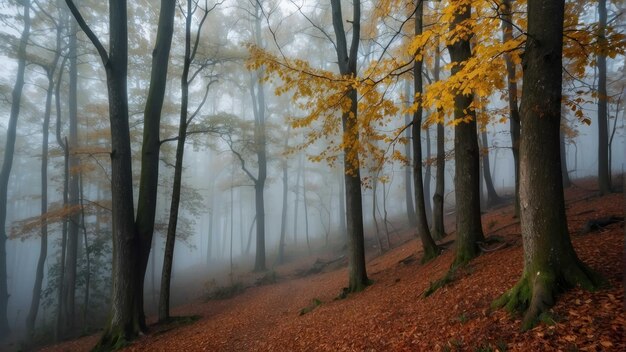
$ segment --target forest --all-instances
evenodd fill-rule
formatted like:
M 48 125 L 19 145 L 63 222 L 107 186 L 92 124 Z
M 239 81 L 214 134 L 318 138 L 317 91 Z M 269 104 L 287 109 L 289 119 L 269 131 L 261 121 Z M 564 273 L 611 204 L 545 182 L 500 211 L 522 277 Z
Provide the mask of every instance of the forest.
M 626 272 L 624 170 L 626 154 L 626 2 L 619 0 L 373 0 L 108 0 L 3 0 L 0 4 L 0 310 L 0 351 L 543 351 L 626 351 Z

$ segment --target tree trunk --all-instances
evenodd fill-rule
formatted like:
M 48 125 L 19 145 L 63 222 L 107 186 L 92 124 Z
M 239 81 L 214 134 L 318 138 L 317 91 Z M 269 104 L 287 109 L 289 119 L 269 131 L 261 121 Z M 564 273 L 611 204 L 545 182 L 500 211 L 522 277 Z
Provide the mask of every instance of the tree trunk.
M 286 161 L 283 161 L 282 166 L 282 185 L 283 187 L 281 221 L 281 228 L 279 244 L 278 253 L 277 264 L 284 264 L 284 254 L 285 240 L 287 220 L 288 182 L 288 165 Z M 288 144 L 288 142 L 285 143 Z
M 413 116 L 412 132 L 413 158 L 413 175 L 417 223 L 416 230 L 422 244 L 424 253 L 421 262 L 424 263 L 436 257 L 439 253 L 439 249 L 431 236 L 428 224 L 425 204 L 423 178 L 422 175 L 422 157 L 421 138 L 422 116 L 423 110 L 421 101 L 417 101 L 418 107 Z M 423 91 L 422 82 L 422 68 L 423 64 L 421 60 L 415 60 L 413 72 L 414 80 L 414 90 L 420 99 Z M 416 4 L 417 8 L 415 14 L 415 35 L 421 35 L 422 31 L 423 13 L 423 1 L 417 0 Z
M 412 185 L 412 168 L 411 145 L 411 128 L 405 128 L 405 135 L 407 142 L 405 145 L 405 153 L 408 163 L 405 169 L 404 179 L 405 183 L 405 191 L 406 209 L 410 228 L 411 227 L 416 227 L 417 223 L 416 212 L 414 207 Z M 410 102 L 411 91 L 409 80 L 405 80 L 404 86 L 406 99 Z M 411 115 L 407 113 L 404 121 L 407 127 L 411 121 Z
M 55 89 L 55 99 L 57 115 L 56 118 L 56 138 L 57 142 L 64 154 L 64 161 L 63 172 L 64 176 L 62 193 L 63 207 L 67 207 L 68 201 L 69 169 L 69 152 L 66 139 L 65 143 L 61 137 L 61 113 L 60 90 L 66 58 L 61 64 L 59 75 Z M 55 338 L 57 341 L 61 340 L 63 331 L 62 327 L 64 326 L 63 319 L 63 303 L 64 277 L 65 271 L 68 224 L 68 217 L 64 215 L 62 222 L 61 245 L 61 249 L 59 265 L 58 288 L 57 297 L 57 316 L 55 328 Z
M 345 190 L 345 179 L 342 168 L 339 168 L 340 172 L 339 176 L 339 183 L 340 187 L 339 192 L 339 225 L 340 235 L 343 242 L 347 236 L 346 217 Z
M 136 269 L 137 239 L 134 220 L 132 173 L 132 166 L 128 114 L 127 75 L 128 48 L 127 27 L 127 0 L 109 1 L 109 46 L 110 50 L 109 54 L 85 22 L 79 11 L 71 0 L 65 1 L 82 29 L 95 46 L 102 60 L 106 72 L 109 101 L 109 112 L 111 135 L 112 232 L 113 244 L 112 267 L 112 290 L 110 318 L 97 348 L 108 349 L 122 346 L 137 336 L 140 330 L 134 294 L 137 281 Z
M 475 257 L 480 253 L 477 242 L 484 240 L 480 214 L 479 171 L 479 151 L 477 137 L 476 113 L 469 108 L 473 100 L 473 93 L 465 95 L 459 92 L 455 97 L 454 120 L 467 118 L 469 114 L 470 121 L 460 123 L 455 126 L 455 189 L 456 211 L 456 251 L 454 265 L 462 265 Z M 468 37 L 462 37 L 447 46 L 453 63 L 462 64 L 472 56 Z M 471 14 L 471 7 L 467 5 L 454 5 L 463 7 L 456 14 L 451 24 L 452 28 L 469 19 Z M 452 68 L 452 75 L 456 74 L 461 68 L 457 65 Z
M 522 328 L 529 329 L 537 320 L 538 316 L 555 304 L 555 296 L 559 289 L 577 285 L 592 289 L 598 282 L 597 277 L 577 257 L 571 243 L 567 228 L 560 163 L 559 140 L 562 79 L 561 75 L 564 1 L 546 0 L 529 0 L 528 5 L 528 38 L 523 64 L 524 80 L 521 110 L 521 121 L 524 128 L 520 143 L 521 160 L 520 181 L 521 211 L 521 225 L 524 248 L 524 271 L 518 284 L 493 304 L 497 306 L 505 306 L 509 309 L 525 311 Z
M 57 28 L 57 42 L 55 55 L 51 64 L 45 68 L 47 76 L 48 83 L 44 114 L 42 133 L 42 149 L 41 172 L 41 200 L 40 204 L 42 217 L 47 213 L 48 209 L 48 154 L 49 130 L 51 111 L 51 107 L 54 90 L 54 73 L 58 64 L 61 47 L 60 48 L 61 34 L 59 28 Z M 31 304 L 26 320 L 26 332 L 30 339 L 34 336 L 34 329 L 35 325 L 41 298 L 41 291 L 44 274 L 44 267 L 47 256 L 48 246 L 48 230 L 47 221 L 42 218 L 41 225 L 40 253 L 37 264 Z
M 137 208 L 136 223 L 139 238 L 137 276 L 137 289 L 134 294 L 137 302 L 137 312 L 142 330 L 146 329 L 143 299 L 144 299 L 144 285 L 146 272 L 152 246 L 157 199 L 159 167 L 160 141 L 159 135 L 161 115 L 165 92 L 168 67 L 176 6 L 176 2 L 169 0 L 161 0 L 161 4 L 155 45 L 152 55 L 152 63 L 149 89 L 144 110 L 144 125 L 141 158 L 141 170 Z
M 257 215 L 257 233 L 256 242 L 255 271 L 266 271 L 265 226 L 264 190 L 267 174 L 266 138 L 265 125 L 265 117 L 266 107 L 264 91 L 264 83 L 260 80 L 263 75 L 262 69 L 256 72 L 255 82 L 257 86 L 256 94 L 254 94 L 254 83 L 251 87 L 251 90 L 254 110 L 255 122 L 254 139 L 258 165 L 258 172 L 255 183 L 255 207 Z M 260 1 L 255 1 L 255 41 L 257 45 L 262 46 L 261 27 L 262 14 Z
M 444 122 L 437 122 L 437 138 L 436 177 L 435 193 L 433 197 L 433 207 L 432 234 L 433 238 L 438 240 L 444 238 L 446 235 L 444 225 L 444 206 L 445 184 L 445 131 Z M 439 44 L 437 44 L 434 67 L 434 77 L 435 81 L 439 81 L 440 69 L 440 53 Z
M 183 70 L 181 77 L 181 102 L 178 137 L 175 159 L 174 179 L 165 248 L 162 272 L 159 305 L 158 312 L 159 318 L 159 322 L 167 322 L 170 318 L 170 288 L 174 249 L 175 245 L 180 203 L 184 153 L 187 132 L 187 128 L 189 123 L 188 113 L 189 93 L 189 72 L 195 50 L 192 54 L 191 32 L 192 16 L 192 1 L 187 1 L 185 28 L 185 50 Z M 198 32 L 202 29 L 198 27 Z
M 311 248 L 309 234 L 308 204 L 307 202 L 306 181 L 306 169 L 304 169 L 302 180 L 303 184 L 303 200 L 305 219 L 305 236 L 307 244 L 307 246 L 309 254 L 311 254 Z
M 294 228 L 293 232 L 294 246 L 297 246 L 297 241 L 298 221 L 299 199 L 300 192 L 299 189 L 303 165 L 302 153 L 299 156 L 297 173 L 296 176 L 295 192 L 294 217 Z
M 562 181 L 564 189 L 571 186 L 571 182 L 567 165 L 567 157 L 565 141 L 565 134 L 562 127 L 560 127 L 559 140 L 561 164 Z
M 7 337 L 10 332 L 7 314 L 9 296 L 8 291 L 7 278 L 6 241 L 7 241 L 6 226 L 6 219 L 8 199 L 8 186 L 13 160 L 15 147 L 17 124 L 20 109 L 22 92 L 24 84 L 24 77 L 26 62 L 26 48 L 30 33 L 30 0 L 24 0 L 24 27 L 21 36 L 18 49 L 18 63 L 16 79 L 12 93 L 11 111 L 9 119 L 3 163 L 0 173 L 0 341 Z
M 611 172 L 608 160 L 608 124 L 607 101 L 608 97 L 607 92 L 607 70 L 606 55 L 602 54 L 597 55 L 598 79 L 598 182 L 600 194 L 603 195 L 611 192 L 610 175 Z M 607 15 L 606 0 L 599 0 L 598 5 L 599 22 L 598 27 L 598 43 L 604 47 L 607 45 L 606 35 Z
M 79 203 L 79 195 L 78 172 L 79 162 L 77 157 L 73 150 L 78 147 L 78 126 L 77 85 L 78 81 L 77 60 L 77 29 L 76 22 L 72 21 L 69 30 L 69 113 L 69 143 L 65 146 L 68 148 L 69 164 L 68 172 L 69 176 L 68 193 L 68 200 L 71 211 L 69 217 L 68 228 L 67 249 L 64 280 L 63 297 L 62 324 L 60 328 L 62 335 L 66 336 L 73 333 L 75 320 L 75 302 L 77 271 L 78 249 L 80 215 L 76 210 Z
M 489 147 L 487 133 L 484 129 L 481 133 L 481 141 L 483 149 L 482 157 L 483 177 L 485 181 L 485 185 L 487 190 L 487 207 L 491 207 L 498 204 L 502 202 L 502 199 L 498 196 L 494 186 L 493 181 L 491 175 L 491 171 L 489 159 Z
M 514 160 L 515 176 L 515 216 L 519 217 L 520 212 L 519 197 L 519 150 L 520 128 L 520 120 L 517 97 L 518 93 L 516 74 L 516 66 L 509 53 L 505 53 L 504 56 L 507 74 L 509 113 L 509 121 L 512 147 L 511 148 Z M 503 41 L 506 42 L 513 39 L 513 22 L 511 4 L 511 0 L 502 0 Z
M 426 162 L 424 176 L 424 198 L 425 208 L 427 223 L 432 217 L 432 212 L 431 197 L 430 193 L 431 189 L 432 169 L 430 160 L 431 156 L 431 150 L 430 129 L 428 126 L 425 130 L 426 138 Z
M 366 271 L 364 241 L 361 186 L 360 167 L 358 146 L 359 133 L 357 120 L 358 116 L 357 91 L 350 87 L 346 93 L 346 98 L 350 100 L 351 105 L 349 111 L 342 111 L 342 126 L 345 140 L 344 155 L 344 167 L 348 245 L 349 279 L 348 292 L 362 291 L 369 282 Z M 336 48 L 339 70 L 342 75 L 357 76 L 357 59 L 360 36 L 360 0 L 353 1 L 352 39 L 349 51 L 343 23 L 344 19 L 342 15 L 341 4 L 340 0 L 331 0 L 332 19 L 336 40 Z

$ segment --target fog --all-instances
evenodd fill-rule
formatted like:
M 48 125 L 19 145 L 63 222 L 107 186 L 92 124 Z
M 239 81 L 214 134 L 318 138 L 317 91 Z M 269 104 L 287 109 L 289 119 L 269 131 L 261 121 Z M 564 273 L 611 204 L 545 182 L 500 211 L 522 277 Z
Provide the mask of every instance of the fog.
M 259 84 L 246 62 L 249 55 L 245 44 L 254 41 L 255 27 L 250 14 L 255 2 L 225 1 L 209 13 L 199 46 L 198 79 L 190 85 L 189 110 L 200 112 L 189 128 L 190 132 L 226 125 L 238 126 L 226 132 L 190 133 L 184 156 L 180 209 L 173 260 L 172 306 L 181 305 L 207 295 L 212 287 L 231 285 L 254 268 L 256 244 L 255 188 L 249 173 L 256 177 L 259 166 L 252 134 L 256 104 L 250 96 L 258 94 Z M 287 205 L 285 224 L 285 248 L 287 260 L 334 250 L 341 251 L 347 241 L 342 228 L 343 166 L 339 158 L 330 163 L 319 156 L 341 137 L 339 132 L 314 140 L 307 139 L 308 131 L 322 128 L 320 120 L 302 128 L 288 127 L 292 120 L 306 117 L 308 113 L 292 100 L 289 92 L 277 97 L 278 81 L 264 82 L 267 177 L 264 189 L 267 270 L 275 269 L 282 228 L 283 187 L 283 166 L 287 171 Z M 78 35 L 78 144 L 70 152 L 80 165 L 69 172 L 80 176 L 81 224 L 78 244 L 77 314 L 93 316 L 91 330 L 101 328 L 108 312 L 111 266 L 111 239 L 110 138 L 105 73 L 93 47 L 81 31 Z M 42 10 L 46 9 L 54 16 L 69 16 L 49 1 L 32 9 L 33 26 L 20 111 L 14 160 L 8 185 L 6 262 L 9 297 L 8 316 L 11 329 L 21 334 L 31 302 L 40 247 L 42 118 L 47 84 L 45 72 L 37 62 L 48 62 L 54 49 L 54 30 Z M 265 6 L 269 13 L 261 20 L 262 44 L 268 51 L 308 60 L 313 67 L 337 72 L 334 46 L 309 21 L 320 24 L 320 28 L 331 29 L 327 7 L 311 3 L 299 10 L 290 2 L 275 1 Z M 44 271 L 43 296 L 36 326 L 49 335 L 55 323 L 63 221 L 69 216 L 51 212 L 63 210 L 64 154 L 54 135 L 57 128 L 62 139 L 69 135 L 69 83 L 66 75 L 60 83 L 60 112 L 53 107 L 50 128 L 48 176 L 48 252 Z M 405 164 L 390 157 L 394 149 L 404 153 L 404 143 L 397 139 L 392 143 L 378 142 L 387 155 L 377 176 L 364 156 L 361 174 L 370 178 L 362 189 L 364 222 L 370 247 L 377 236 L 385 236 L 384 216 L 391 234 L 408 229 L 405 182 Z M 144 107 L 149 86 L 151 51 L 155 40 L 159 3 L 153 0 L 129 4 L 129 104 L 133 159 L 135 208 L 138 194 Z M 147 314 L 156 314 L 174 174 L 176 139 L 162 143 L 155 231 L 145 282 L 145 305 Z M 588 125 L 566 108 L 562 112 L 571 132 L 565 139 L 565 160 L 572 180 L 598 175 L 597 99 L 590 97 L 579 107 L 592 122 Z M 2 97 L 0 107 L 0 155 L 4 154 L 12 89 L 17 69 L 17 56 L 13 50 L 22 29 L 21 7 L 12 2 L 0 9 L 5 25 L 0 31 L 13 44 L 0 47 Z M 486 126 L 491 174 L 498 194 L 513 201 L 515 179 L 508 119 L 493 118 Z M 184 17 L 177 11 L 160 136 L 163 141 L 177 136 L 181 94 L 180 79 L 183 56 Z M 623 106 L 609 104 L 609 131 L 613 132 L 611 171 L 616 174 L 624 172 L 625 147 Z M 451 123 L 446 123 L 445 209 L 454 212 L 454 131 Z M 423 171 L 430 167 L 429 203 L 435 191 L 436 126 L 432 124 L 422 129 Z M 88 22 L 103 39 L 108 32 L 102 2 L 84 0 L 79 2 Z M 608 70 L 615 101 L 623 96 L 624 59 L 609 59 Z M 582 83 L 594 86 L 596 71 L 588 66 L 582 79 L 564 84 L 564 91 L 573 92 Z M 403 113 L 399 112 L 380 128 L 391 137 L 405 125 Z M 86 247 L 90 256 L 90 309 L 83 307 L 87 256 Z M 405 104 L 401 83 L 390 86 L 389 98 L 399 105 Z M 489 110 L 507 109 L 507 101 L 495 92 L 489 99 Z M 361 52 L 360 66 L 366 66 L 368 58 L 382 55 L 382 48 L 374 45 L 369 53 Z M 380 28 L 380 42 L 390 41 L 396 28 Z M 376 210 L 373 204 L 373 184 L 376 183 Z M 365 11 L 370 17 L 374 6 L 368 3 Z M 442 58 L 445 64 L 450 60 L 446 51 Z M 210 89 L 202 106 L 205 89 Z

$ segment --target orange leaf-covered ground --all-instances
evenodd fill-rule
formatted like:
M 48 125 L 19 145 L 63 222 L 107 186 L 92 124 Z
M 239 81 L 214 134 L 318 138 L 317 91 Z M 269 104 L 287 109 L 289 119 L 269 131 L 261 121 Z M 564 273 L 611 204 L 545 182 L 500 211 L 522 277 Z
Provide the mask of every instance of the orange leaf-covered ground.
M 417 260 L 400 262 L 418 250 L 418 242 L 413 239 L 368 262 L 368 273 L 375 283 L 364 291 L 341 300 L 334 300 L 347 280 L 346 268 L 300 278 L 293 278 L 293 265 L 277 269 L 280 278 L 292 277 L 270 285 L 252 287 L 234 298 L 204 302 L 200 300 L 174 310 L 176 315 L 201 315 L 200 319 L 194 323 L 169 329 L 157 328 L 128 347 L 128 351 L 291 351 L 313 350 L 328 351 L 442 351 L 446 350 L 493 351 L 626 351 L 626 318 L 624 310 L 624 222 L 613 224 L 601 230 L 582 235 L 577 234 L 588 220 L 612 215 L 624 216 L 624 194 L 616 194 L 600 197 L 588 189 L 575 187 L 567 191 L 567 207 L 569 226 L 575 248 L 581 259 L 608 280 L 609 286 L 594 293 L 574 289 L 562 294 L 551 313 L 556 322 L 552 325 L 542 324 L 527 332 L 520 332 L 520 318 L 500 310 L 492 312 L 489 308 L 491 302 L 515 283 L 522 272 L 522 251 L 519 225 L 511 215 L 511 206 L 501 208 L 484 215 L 482 220 L 486 235 L 501 235 L 511 246 L 484 254 L 473 261 L 453 282 L 426 298 L 420 296 L 431 282 L 442 277 L 450 266 L 453 252 L 447 249 L 442 256 L 425 265 L 419 265 Z M 45 348 L 46 351 L 87 351 L 98 340 L 96 335 Z M 323 302 L 308 314 L 300 315 L 300 309 L 311 305 L 313 298 Z M 594 183 L 584 183 L 584 187 L 591 187 Z

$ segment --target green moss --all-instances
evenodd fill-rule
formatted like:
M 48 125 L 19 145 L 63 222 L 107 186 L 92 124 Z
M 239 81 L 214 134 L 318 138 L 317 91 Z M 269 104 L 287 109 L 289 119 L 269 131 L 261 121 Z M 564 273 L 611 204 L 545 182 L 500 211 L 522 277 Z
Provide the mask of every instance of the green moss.
M 436 282 L 431 282 L 429 287 L 423 292 L 422 296 L 425 298 L 431 295 L 439 289 L 452 282 L 455 280 L 457 267 L 453 266 L 441 279 L 434 281 Z
M 317 298 L 313 298 L 310 304 L 303 308 L 299 311 L 299 315 L 301 316 L 308 313 L 312 311 L 323 303 L 322 301 Z

